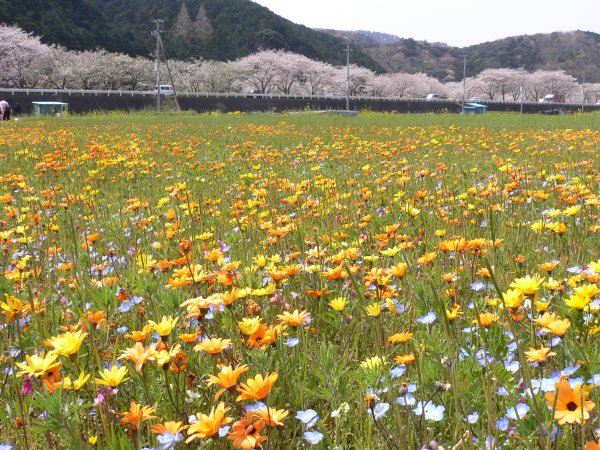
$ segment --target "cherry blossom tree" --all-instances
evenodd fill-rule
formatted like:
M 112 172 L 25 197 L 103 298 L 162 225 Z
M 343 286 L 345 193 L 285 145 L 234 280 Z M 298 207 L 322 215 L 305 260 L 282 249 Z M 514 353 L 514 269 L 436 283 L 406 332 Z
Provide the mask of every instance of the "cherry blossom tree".
M 579 89 L 580 89 L 576 79 L 562 71 L 544 71 L 540 70 L 526 76 L 526 84 L 528 95 L 528 99 L 532 101 L 536 101 L 544 96 L 548 94 L 563 95 L 568 102 L 571 96 L 576 95 Z
M 0 24 L 0 60 L 2 67 L 0 71 L 0 81 L 4 86 L 21 88 L 34 87 L 40 83 L 42 75 L 42 71 L 48 66 L 51 53 L 51 47 L 40 42 L 40 38 L 24 31 L 18 27 L 5 25 Z

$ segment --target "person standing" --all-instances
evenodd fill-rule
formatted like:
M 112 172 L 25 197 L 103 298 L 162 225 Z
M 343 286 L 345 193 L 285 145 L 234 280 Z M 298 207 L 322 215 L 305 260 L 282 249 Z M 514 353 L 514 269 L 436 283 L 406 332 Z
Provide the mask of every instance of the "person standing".
M 22 112 L 20 104 L 17 102 L 14 107 L 13 112 L 15 118 L 19 116 L 21 113 Z
M 5 120 L 10 120 L 11 113 L 11 109 L 10 106 L 7 101 L 3 99 L 4 100 L 0 100 L 0 107 L 2 110 L 2 119 Z

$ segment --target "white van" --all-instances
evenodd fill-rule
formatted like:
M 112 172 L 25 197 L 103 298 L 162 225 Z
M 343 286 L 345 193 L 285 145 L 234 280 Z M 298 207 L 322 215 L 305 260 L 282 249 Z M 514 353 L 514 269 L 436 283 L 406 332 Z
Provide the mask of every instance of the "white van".
M 438 94 L 430 93 L 425 97 L 427 101 L 428 100 L 437 100 L 442 99 L 442 96 Z
M 174 91 L 172 86 L 170 85 L 160 85 L 159 87 L 159 91 L 160 95 L 164 97 L 167 96 L 172 96 L 174 95 Z

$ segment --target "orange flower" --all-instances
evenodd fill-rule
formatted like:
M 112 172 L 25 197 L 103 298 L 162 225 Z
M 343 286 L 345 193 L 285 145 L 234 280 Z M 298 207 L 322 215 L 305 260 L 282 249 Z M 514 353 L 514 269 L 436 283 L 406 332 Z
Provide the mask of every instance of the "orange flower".
M 117 359 L 124 359 L 132 361 L 135 363 L 135 369 L 137 373 L 141 373 L 142 370 L 149 358 L 153 357 L 156 353 L 155 349 L 151 347 L 145 348 L 141 342 L 136 342 L 135 346 L 131 348 L 125 349 Z
M 148 406 L 142 406 L 136 402 L 132 401 L 130 405 L 130 410 L 126 412 L 120 413 L 118 414 L 124 417 L 120 421 L 120 425 L 130 424 L 130 431 L 136 431 L 141 422 L 157 417 L 151 414 L 155 412 L 155 408 Z
M 394 361 L 398 364 L 409 364 L 415 361 L 415 357 L 413 353 L 403 355 L 399 355 L 394 358 Z
M 417 263 L 421 265 L 426 265 L 433 261 L 437 256 L 437 252 L 427 252 L 417 259 Z
M 230 366 L 226 366 L 222 367 L 220 372 L 216 376 L 212 375 L 208 375 L 208 385 L 218 385 L 223 388 L 216 393 L 215 397 L 214 397 L 217 402 L 219 398 L 226 390 L 231 389 L 236 386 L 238 380 L 241 375 L 249 370 L 248 366 L 244 364 L 239 366 L 234 369 Z
M 390 275 L 400 278 L 404 277 L 405 274 L 408 266 L 406 263 L 401 262 L 396 265 L 389 268 L 389 271 Z
M 262 420 L 253 421 L 253 417 L 254 413 L 251 411 L 246 411 L 246 417 L 234 422 L 228 437 L 233 442 L 233 446 L 237 449 L 248 450 L 252 450 L 260 446 L 261 442 L 265 441 L 267 437 L 260 434 L 266 423 Z
M 282 428 L 284 427 L 283 420 L 289 415 L 289 411 L 284 409 L 278 410 L 274 408 L 268 407 L 268 409 L 263 407 L 259 409 L 253 410 L 254 414 L 265 423 L 268 427 L 275 427 Z
M 595 404 L 588 400 L 589 396 L 589 392 L 578 384 L 572 389 L 567 376 L 562 376 L 560 380 L 555 386 L 556 392 L 549 392 L 545 394 L 549 408 L 554 409 L 554 418 L 560 426 L 565 423 L 584 423 L 590 418 L 590 412 L 594 409 Z
M 188 426 L 182 424 L 182 422 L 168 421 L 164 423 L 165 424 L 160 423 L 152 425 L 151 430 L 152 433 L 163 435 L 168 432 L 174 435 L 188 428 Z
M 198 344 L 194 346 L 194 351 L 204 351 L 210 354 L 214 355 L 219 353 L 230 346 L 232 343 L 231 339 L 213 338 L 207 338 Z
M 201 439 L 212 436 L 218 433 L 220 427 L 229 423 L 232 421 L 232 417 L 226 417 L 225 415 L 230 409 L 229 407 L 225 407 L 225 403 L 221 402 L 215 407 L 213 407 L 209 415 L 201 413 L 196 414 L 198 421 L 190 426 L 187 432 L 188 436 L 186 443 L 190 442 L 197 438 Z
M 413 337 L 413 333 L 411 332 L 400 332 L 402 333 L 397 333 L 389 337 L 388 336 L 387 342 L 388 344 L 393 343 L 404 343 L 411 339 Z
M 237 388 L 237 390 L 240 394 L 235 401 L 250 400 L 261 400 L 268 396 L 274 384 L 278 377 L 277 373 L 274 372 L 263 378 L 262 374 L 257 374 L 254 379 L 251 378 L 247 380 L 247 383 L 242 383 L 241 388 Z
M 545 271 L 549 273 L 553 271 L 553 270 L 559 263 L 559 261 L 552 261 L 550 262 L 546 262 L 542 264 L 539 265 L 540 269 Z
M 481 326 L 486 327 L 486 328 L 491 327 L 494 322 L 498 321 L 498 319 L 499 319 L 497 315 L 493 313 L 483 313 L 479 314 L 479 320 L 475 319 L 474 318 L 472 322 L 476 324 L 480 322 Z

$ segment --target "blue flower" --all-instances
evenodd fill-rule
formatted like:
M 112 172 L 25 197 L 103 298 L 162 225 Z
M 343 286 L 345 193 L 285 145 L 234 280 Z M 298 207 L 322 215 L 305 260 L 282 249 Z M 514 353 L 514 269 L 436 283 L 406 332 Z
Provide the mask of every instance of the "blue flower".
M 295 346 L 299 343 L 299 339 L 297 338 L 288 338 L 283 344 L 289 347 L 293 347 Z
M 403 375 L 406 371 L 406 365 L 399 365 L 394 367 L 393 367 L 390 372 L 391 374 L 391 378 L 397 378 Z
M 506 416 L 507 418 L 516 420 L 523 419 L 524 417 L 530 409 L 529 405 L 525 403 L 519 403 L 514 407 L 510 407 L 507 409 Z
M 390 407 L 389 403 L 381 402 L 383 403 L 379 403 L 374 407 L 373 412 L 374 419 L 380 419 L 380 418 L 385 416 Z
M 507 418 L 505 417 L 503 417 L 495 421 L 495 427 L 500 431 L 506 431 L 508 428 L 509 423 Z
M 479 417 L 479 414 L 475 411 L 467 416 L 466 421 L 470 424 L 474 424 L 478 421 Z
M 397 403 L 402 406 L 413 406 L 416 404 L 416 400 L 412 394 L 407 392 L 406 396 L 402 397 L 398 397 L 396 400 Z
M 423 324 L 429 324 L 433 323 L 436 319 L 437 318 L 434 312 L 430 311 L 416 320 L 420 323 Z
M 177 444 L 183 440 L 182 433 L 173 434 L 169 432 L 165 432 L 164 434 L 157 437 L 159 444 L 158 450 L 170 450 L 174 449 Z
M 0 450 L 11 450 L 13 447 L 13 445 L 9 444 L 1 443 L 0 446 Z
M 418 416 L 424 415 L 426 420 L 436 421 L 440 421 L 444 418 L 445 407 L 442 405 L 436 405 L 431 402 L 427 402 L 425 405 L 423 402 L 418 402 L 416 406 L 412 411 Z
M 318 413 L 312 409 L 308 409 L 304 411 L 298 411 L 295 417 L 306 425 L 307 428 L 310 428 L 315 425 L 319 418 Z
M 231 428 L 231 427 L 227 425 L 228 426 L 223 426 L 219 428 L 218 434 L 220 438 L 221 438 L 227 435 L 227 434 Z
M 314 445 L 318 443 L 323 439 L 324 435 L 318 431 L 306 431 L 303 436 L 306 441 L 313 445 Z

